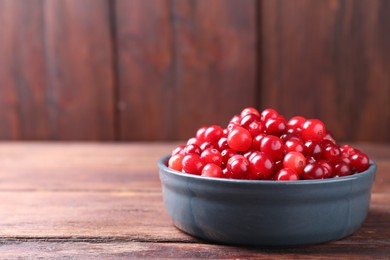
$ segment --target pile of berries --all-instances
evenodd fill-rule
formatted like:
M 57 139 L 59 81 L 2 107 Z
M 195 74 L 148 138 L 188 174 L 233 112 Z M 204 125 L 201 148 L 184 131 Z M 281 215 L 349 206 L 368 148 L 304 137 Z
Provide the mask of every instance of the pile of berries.
M 367 170 L 369 166 L 369 159 L 367 155 L 348 145 L 338 145 L 326 129 L 324 123 L 317 119 L 306 119 L 300 116 L 294 116 L 288 121 L 276 111 L 270 108 L 264 110 L 260 113 L 254 108 L 245 108 L 240 114 L 233 117 L 225 129 L 217 125 L 205 126 L 198 129 L 195 137 L 190 138 L 187 143 L 174 149 L 168 163 L 168 167 L 185 173 L 218 178 L 261 180 L 296 180 L 319 179 L 346 176 Z

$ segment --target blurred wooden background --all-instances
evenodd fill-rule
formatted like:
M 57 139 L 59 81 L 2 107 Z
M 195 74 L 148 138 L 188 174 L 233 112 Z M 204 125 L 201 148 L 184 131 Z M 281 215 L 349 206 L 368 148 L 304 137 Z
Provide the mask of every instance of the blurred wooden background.
M 119 140 L 130 141 L 187 139 L 202 125 L 217 124 L 225 125 L 231 116 L 247 106 L 260 108 L 273 107 L 287 117 L 299 114 L 323 119 L 339 141 L 390 142 L 390 0 L 331 0 L 327 1 L 299 0 L 290 1 L 276 0 L 82 0 L 0 0 L 0 140 Z

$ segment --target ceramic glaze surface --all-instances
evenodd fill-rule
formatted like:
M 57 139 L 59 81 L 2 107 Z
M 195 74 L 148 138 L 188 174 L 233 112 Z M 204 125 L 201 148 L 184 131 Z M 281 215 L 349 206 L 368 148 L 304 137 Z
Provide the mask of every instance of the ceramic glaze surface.
M 339 239 L 351 234 L 359 228 L 366 218 L 370 204 L 371 188 L 374 181 L 376 166 L 372 160 L 368 170 L 364 172 L 345 177 L 320 180 L 288 181 L 264 181 L 221 179 L 202 177 L 178 172 L 167 167 L 164 162 L 170 157 L 164 157 L 158 162 L 160 179 L 162 184 L 164 204 L 175 226 L 193 236 L 219 243 L 243 245 L 296 245 L 320 243 Z

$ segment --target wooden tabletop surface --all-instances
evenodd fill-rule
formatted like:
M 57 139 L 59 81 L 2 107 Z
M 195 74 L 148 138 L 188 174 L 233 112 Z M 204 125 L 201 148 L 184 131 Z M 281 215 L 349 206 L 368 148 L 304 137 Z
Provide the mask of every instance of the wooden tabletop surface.
M 227 246 L 208 243 L 184 234 L 173 226 L 163 206 L 160 182 L 158 177 L 157 160 L 162 156 L 170 153 L 175 144 L 169 143 L 35 143 L 2 142 L 0 146 L 0 257 L 8 259 L 17 258 L 73 258 L 77 259 L 94 258 L 214 258 L 224 258 L 243 259 L 254 258 L 275 259 L 330 258 L 341 257 L 359 259 L 390 259 L 390 145 L 370 144 L 352 144 L 365 152 L 379 165 L 373 190 L 369 214 L 363 226 L 352 235 L 342 240 L 318 245 L 280 248 Z

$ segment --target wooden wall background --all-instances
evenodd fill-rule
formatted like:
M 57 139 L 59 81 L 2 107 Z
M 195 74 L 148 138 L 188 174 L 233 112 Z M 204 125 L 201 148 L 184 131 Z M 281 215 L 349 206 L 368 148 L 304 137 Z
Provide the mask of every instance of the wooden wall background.
M 0 0 L 0 140 L 120 140 L 129 141 L 186 139 L 193 135 L 198 126 L 212 124 L 226 124 L 231 116 L 247 106 L 260 108 L 273 107 L 288 117 L 298 114 L 323 119 L 339 140 L 390 142 L 390 0 L 331 0 L 327 1 L 299 0 L 212 0 Z

